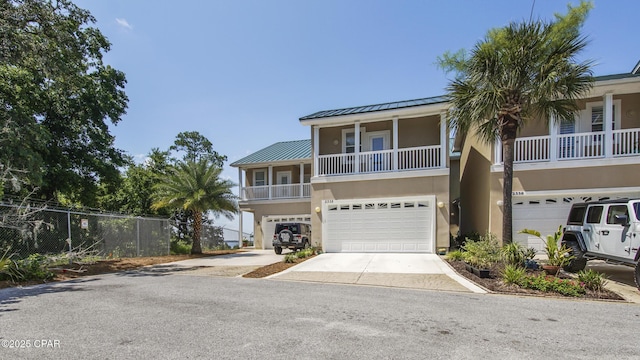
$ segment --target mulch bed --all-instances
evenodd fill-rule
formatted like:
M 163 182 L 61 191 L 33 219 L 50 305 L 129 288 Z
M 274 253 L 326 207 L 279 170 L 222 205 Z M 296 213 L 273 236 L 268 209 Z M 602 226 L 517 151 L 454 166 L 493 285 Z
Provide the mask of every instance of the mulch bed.
M 248 278 L 261 278 L 275 274 L 283 271 L 304 261 L 312 258 L 317 255 L 314 255 L 309 257 L 300 259 L 296 259 L 294 263 L 285 263 L 284 261 L 265 266 L 257 269 L 249 273 L 243 275 L 243 277 Z
M 502 267 L 494 265 L 490 270 L 490 278 L 481 278 L 466 270 L 464 261 L 452 261 L 446 260 L 456 271 L 460 275 L 482 287 L 492 292 L 505 294 L 538 296 L 549 297 L 558 297 L 567 298 L 559 294 L 551 292 L 546 292 L 530 289 L 526 289 L 513 285 L 505 284 L 501 279 L 500 275 Z M 620 295 L 606 289 L 600 292 L 591 291 L 587 289 L 586 294 L 578 298 L 580 299 L 615 300 L 625 300 Z M 562 272 L 557 277 L 567 279 L 572 279 L 572 277 Z M 535 275 L 543 273 L 543 271 L 533 271 L 531 274 Z

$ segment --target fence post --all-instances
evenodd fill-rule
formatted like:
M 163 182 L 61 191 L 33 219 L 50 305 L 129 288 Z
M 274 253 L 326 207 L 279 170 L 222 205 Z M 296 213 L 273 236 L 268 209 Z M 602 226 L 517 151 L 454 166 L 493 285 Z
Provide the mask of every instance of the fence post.
M 69 252 L 69 265 L 73 264 L 72 263 L 72 242 L 71 225 L 70 214 L 70 210 L 68 210 L 67 213 L 67 220 L 68 232 Z
M 140 255 L 140 219 L 138 218 L 136 218 L 136 223 L 137 231 L 136 238 L 137 236 L 136 247 L 137 251 L 136 251 L 138 258 Z

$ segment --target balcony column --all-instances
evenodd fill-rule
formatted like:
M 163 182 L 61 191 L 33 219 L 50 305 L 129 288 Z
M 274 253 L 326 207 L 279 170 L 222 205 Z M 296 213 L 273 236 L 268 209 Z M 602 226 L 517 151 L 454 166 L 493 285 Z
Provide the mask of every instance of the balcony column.
M 243 247 L 242 235 L 243 233 L 242 228 L 243 230 L 243 213 L 241 209 L 238 214 L 239 228 L 238 240 L 239 242 L 238 247 L 241 248 Z
M 446 167 L 446 161 L 448 153 L 447 142 L 447 121 L 446 112 L 441 112 L 440 117 L 440 166 L 438 167 L 442 168 Z
M 268 170 L 268 178 L 267 182 L 268 188 L 268 197 L 271 201 L 272 197 L 272 184 L 273 170 L 273 166 L 271 165 L 269 165 Z
M 300 192 L 299 196 L 301 199 L 304 195 L 304 163 L 301 163 L 300 165 L 299 180 L 300 185 L 299 186 Z
M 238 168 L 239 181 L 238 184 L 239 189 L 238 190 L 238 195 L 241 200 L 246 200 L 246 197 L 244 193 L 243 180 L 243 170 L 240 168 Z
M 502 154 L 502 143 L 500 139 L 498 138 L 495 143 L 494 150 L 494 159 L 495 159 L 494 163 L 495 165 L 499 165 L 503 163 Z
M 319 175 L 318 163 L 319 151 L 319 130 L 318 126 L 313 126 L 313 165 L 313 176 L 316 177 Z
M 604 104 L 603 108 L 604 112 L 604 129 L 605 135 L 603 145 L 605 148 L 605 157 L 609 158 L 613 157 L 613 125 L 613 93 L 606 93 L 603 97 Z
M 393 171 L 397 171 L 398 169 L 398 140 L 399 136 L 398 131 L 398 117 L 394 116 L 392 120 L 392 124 L 393 130 L 392 129 L 393 143 L 393 150 L 392 167 Z
M 360 152 L 360 122 L 356 120 L 354 128 L 354 158 L 355 156 L 354 163 L 354 173 L 360 173 L 360 160 L 359 156 Z
M 549 121 L 550 136 L 549 151 L 549 159 L 552 163 L 557 160 L 558 138 L 557 136 L 559 132 L 559 125 L 554 115 L 551 113 Z

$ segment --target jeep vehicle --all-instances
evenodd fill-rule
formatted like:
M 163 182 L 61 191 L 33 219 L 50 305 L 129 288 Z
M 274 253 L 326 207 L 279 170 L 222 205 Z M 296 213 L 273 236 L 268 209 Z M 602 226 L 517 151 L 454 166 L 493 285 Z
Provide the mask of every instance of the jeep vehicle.
M 563 268 L 567 271 L 576 272 L 584 269 L 588 260 L 593 259 L 599 259 L 615 264 L 622 264 L 635 267 L 635 279 L 636 285 L 640 290 L 640 266 L 638 265 L 640 256 L 640 199 L 618 199 L 575 204 L 571 207 L 566 227 L 563 233 L 561 243 L 571 249 L 571 253 L 574 257 L 570 263 Z
M 293 222 L 288 222 L 284 223 L 276 223 L 275 232 L 272 243 L 276 254 L 281 254 L 284 247 L 285 248 L 296 250 L 310 247 L 311 231 L 311 225 L 307 223 Z

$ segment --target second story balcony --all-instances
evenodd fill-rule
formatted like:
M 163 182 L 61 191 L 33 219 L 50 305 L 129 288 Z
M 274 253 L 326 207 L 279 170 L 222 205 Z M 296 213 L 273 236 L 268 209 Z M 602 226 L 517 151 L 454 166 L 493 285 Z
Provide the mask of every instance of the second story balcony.
M 242 192 L 240 196 L 242 200 L 268 200 L 287 199 L 306 198 L 310 198 L 311 194 L 311 188 L 310 183 L 303 183 L 299 184 L 283 184 L 277 185 L 255 186 L 242 187 Z

